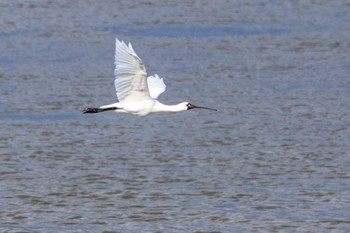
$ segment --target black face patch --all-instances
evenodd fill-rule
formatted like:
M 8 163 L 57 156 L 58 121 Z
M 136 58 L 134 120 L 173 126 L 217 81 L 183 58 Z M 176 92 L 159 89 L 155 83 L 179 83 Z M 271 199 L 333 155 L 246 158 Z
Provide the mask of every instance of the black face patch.
M 195 108 L 195 106 L 189 103 L 186 105 L 188 110 Z

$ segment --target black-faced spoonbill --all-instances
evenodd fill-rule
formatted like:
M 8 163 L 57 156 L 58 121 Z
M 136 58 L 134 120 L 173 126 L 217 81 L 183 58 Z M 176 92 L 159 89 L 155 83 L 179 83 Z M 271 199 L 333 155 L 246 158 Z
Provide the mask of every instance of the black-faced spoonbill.
M 86 108 L 82 113 L 97 113 L 107 111 L 123 112 L 143 116 L 153 112 L 176 112 L 188 110 L 196 108 L 218 111 L 215 109 L 204 107 L 196 106 L 188 102 L 183 102 L 176 105 L 165 105 L 156 100 L 160 94 L 165 91 L 166 87 L 162 78 L 157 75 L 147 77 L 146 69 L 142 61 L 134 51 L 131 44 L 127 46 L 123 41 L 119 41 L 116 37 L 115 54 L 115 68 L 114 72 L 115 76 L 115 86 L 116 92 L 119 102 L 113 104 L 101 106 L 98 108 Z

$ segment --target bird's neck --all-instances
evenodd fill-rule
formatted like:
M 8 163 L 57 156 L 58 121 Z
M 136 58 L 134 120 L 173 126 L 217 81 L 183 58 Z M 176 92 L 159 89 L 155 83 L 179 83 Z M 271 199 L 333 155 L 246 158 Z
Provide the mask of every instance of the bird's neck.
M 153 111 L 156 112 L 177 112 L 187 110 L 182 108 L 179 104 L 175 105 L 166 105 L 161 103 L 157 101 L 156 102 L 156 103 L 153 108 Z

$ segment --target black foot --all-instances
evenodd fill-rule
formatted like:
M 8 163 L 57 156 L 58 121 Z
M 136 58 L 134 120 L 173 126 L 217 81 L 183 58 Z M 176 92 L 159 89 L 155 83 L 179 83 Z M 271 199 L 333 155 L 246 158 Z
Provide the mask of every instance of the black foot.
M 101 112 L 115 110 L 119 108 L 116 107 L 112 107 L 108 108 L 102 108 L 104 109 L 98 108 L 87 108 L 84 110 L 83 111 L 84 115 L 86 113 L 97 113 Z
M 86 113 L 97 113 L 101 112 L 102 109 L 96 108 L 87 108 L 83 110 L 84 115 Z

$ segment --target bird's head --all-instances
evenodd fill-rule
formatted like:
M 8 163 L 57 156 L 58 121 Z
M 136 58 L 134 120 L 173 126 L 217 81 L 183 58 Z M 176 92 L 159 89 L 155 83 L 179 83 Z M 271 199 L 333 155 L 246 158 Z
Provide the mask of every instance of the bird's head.
M 182 109 L 187 110 L 195 109 L 196 108 L 201 109 L 205 109 L 215 111 L 217 111 L 217 109 L 210 108 L 206 107 L 197 106 L 192 104 L 188 102 L 184 102 L 179 104 L 180 105 Z

